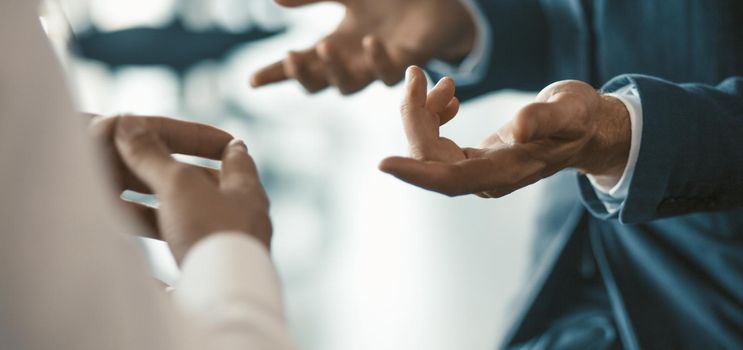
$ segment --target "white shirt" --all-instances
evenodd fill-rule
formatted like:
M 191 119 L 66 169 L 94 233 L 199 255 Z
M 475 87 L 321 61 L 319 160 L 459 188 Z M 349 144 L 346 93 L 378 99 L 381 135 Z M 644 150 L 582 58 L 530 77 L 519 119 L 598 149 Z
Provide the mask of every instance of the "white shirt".
M 615 97 L 623 103 L 629 112 L 631 127 L 631 145 L 627 164 L 621 177 L 614 179 L 605 179 L 600 183 L 591 175 L 587 176 L 593 186 L 598 198 L 603 202 L 604 206 L 609 214 L 614 214 L 620 211 L 626 200 L 639 153 L 642 134 L 642 123 L 643 119 L 641 98 L 635 85 L 628 85 L 606 95 Z M 457 67 L 442 61 L 434 60 L 426 66 L 440 75 L 446 75 L 451 77 L 460 85 L 465 86 L 479 83 L 485 78 L 487 67 L 492 51 L 492 34 L 484 15 L 473 0 L 460 0 L 474 19 L 476 28 L 476 40 L 472 51 Z M 612 187 L 601 185 L 604 183 L 615 183 Z
M 200 242 L 185 256 L 181 279 L 173 295 L 167 295 L 150 277 L 142 254 L 128 233 L 137 231 L 132 222 L 114 203 L 115 196 L 100 168 L 101 160 L 90 143 L 83 120 L 75 111 L 58 64 L 40 27 L 34 0 L 3 0 L 0 5 L 0 199 L 0 349 L 122 350 L 143 349 L 177 350 L 190 349 L 294 349 L 283 316 L 278 280 L 266 250 L 255 240 L 242 233 L 218 233 Z

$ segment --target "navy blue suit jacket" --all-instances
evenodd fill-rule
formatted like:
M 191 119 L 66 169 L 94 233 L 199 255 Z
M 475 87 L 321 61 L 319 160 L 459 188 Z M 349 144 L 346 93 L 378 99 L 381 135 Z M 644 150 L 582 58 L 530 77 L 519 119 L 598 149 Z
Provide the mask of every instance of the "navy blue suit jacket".
M 618 217 L 608 216 L 586 179 L 579 178 L 583 204 L 571 209 L 567 221 L 552 226 L 560 232 L 537 271 L 503 346 L 512 346 L 538 336 L 568 309 L 572 296 L 580 294 L 585 251 L 589 252 L 623 348 L 680 349 L 743 348 L 743 209 L 743 105 L 743 0 L 479 0 L 479 6 L 488 19 L 493 35 L 493 50 L 486 79 L 479 85 L 458 88 L 458 97 L 465 99 L 502 88 L 537 90 L 556 80 L 579 79 L 608 90 L 632 82 L 638 86 L 643 106 L 643 131 L 640 153 L 627 200 Z

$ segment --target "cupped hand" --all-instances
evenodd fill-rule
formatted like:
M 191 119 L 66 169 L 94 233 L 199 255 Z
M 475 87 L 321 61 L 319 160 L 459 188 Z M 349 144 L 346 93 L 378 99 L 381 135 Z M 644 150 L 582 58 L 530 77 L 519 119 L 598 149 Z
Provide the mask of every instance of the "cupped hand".
M 143 118 L 122 117 L 116 125 L 114 137 L 116 148 L 128 170 L 158 197 L 160 204 L 157 214 L 157 221 L 162 238 L 167 242 L 177 261 L 180 262 L 193 245 L 203 238 L 213 233 L 226 231 L 244 233 L 254 237 L 264 244 L 266 248 L 270 248 L 272 230 L 269 214 L 269 202 L 258 176 L 256 166 L 243 141 L 233 140 L 221 151 L 222 169 L 216 178 L 197 168 L 178 162 L 171 156 L 173 152 L 163 138 L 151 129 Z
M 628 112 L 622 103 L 615 98 L 601 95 L 589 85 L 579 81 L 563 81 L 552 84 L 540 92 L 535 102 L 522 108 L 514 118 L 485 140 L 479 148 L 462 148 L 452 141 L 439 136 L 438 127 L 455 116 L 458 103 L 454 95 L 454 84 L 445 77 L 426 96 L 426 78 L 420 68 L 412 67 L 408 70 L 407 93 L 401 112 L 405 130 L 410 146 L 410 157 L 391 157 L 382 161 L 380 169 L 404 181 L 426 189 L 452 196 L 470 194 L 494 198 L 501 197 L 566 168 L 576 168 L 585 173 L 603 177 L 620 177 L 627 161 L 631 138 Z
M 343 94 L 350 94 L 359 91 L 377 79 L 389 85 L 394 85 L 402 79 L 406 67 L 413 64 L 422 65 L 434 58 L 455 61 L 462 59 L 472 50 L 475 38 L 475 26 L 470 14 L 458 0 L 335 0 L 346 7 L 346 14 L 336 30 L 308 49 L 289 52 L 285 58 L 258 71 L 251 78 L 251 85 L 257 87 L 286 80 L 296 80 L 309 92 L 314 93 L 333 85 Z M 322 1 L 318 0 L 276 0 L 279 4 L 294 7 Z
M 216 160 L 220 159 L 226 146 L 233 138 L 229 133 L 207 125 L 162 117 L 146 116 L 119 116 L 104 118 L 99 116 L 87 115 L 92 118 L 89 128 L 90 132 L 96 141 L 107 162 L 106 166 L 117 196 L 126 190 L 134 191 L 145 194 L 152 194 L 153 190 L 143 182 L 126 166 L 114 144 L 115 131 L 119 122 L 123 119 L 136 118 L 141 121 L 142 127 L 156 135 L 172 153 L 201 157 Z M 122 201 L 122 205 L 131 212 L 145 225 L 148 231 L 141 233 L 153 238 L 160 238 L 159 230 L 155 211 L 150 208 L 134 203 Z M 186 165 L 213 178 L 218 176 L 217 170 L 191 165 Z

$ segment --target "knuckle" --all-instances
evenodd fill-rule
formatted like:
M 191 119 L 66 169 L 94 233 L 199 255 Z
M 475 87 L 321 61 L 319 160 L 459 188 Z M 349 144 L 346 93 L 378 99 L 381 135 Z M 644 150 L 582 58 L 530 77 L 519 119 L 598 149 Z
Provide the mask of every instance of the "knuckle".
M 385 85 L 389 87 L 392 87 L 396 85 L 400 82 L 401 79 L 395 78 L 388 78 L 382 80 Z
M 400 113 L 404 116 L 411 114 L 414 110 L 414 106 L 410 103 L 406 101 L 404 101 L 400 106 L 399 111 L 400 109 Z
M 348 96 L 353 94 L 359 91 L 360 89 L 359 87 L 351 85 L 342 85 L 338 87 L 340 93 L 344 96 Z
M 332 41 L 330 38 L 326 38 L 319 41 L 316 47 L 317 51 L 319 55 L 325 58 L 331 58 L 334 53 L 334 49 Z
M 576 96 L 576 97 L 573 102 L 573 105 L 575 109 L 575 114 L 580 117 L 589 115 L 589 106 L 585 103 L 583 99 Z
M 115 119 L 117 123 L 128 123 L 135 122 L 144 117 L 140 117 L 131 115 L 118 115 L 114 117 L 111 119 Z
M 286 56 L 286 61 L 291 65 L 298 65 L 301 63 L 302 59 L 300 54 L 296 52 L 292 51 L 290 51 Z
M 547 112 L 549 107 L 548 103 L 540 102 L 535 102 L 523 107 L 517 117 L 517 120 L 521 120 L 535 118 L 540 116 Z
M 353 90 L 346 87 L 340 86 L 339 85 L 338 89 L 341 95 L 346 96 L 351 95 L 353 92 Z
M 129 138 L 128 143 L 128 153 L 134 156 L 140 157 L 146 154 L 151 151 L 154 147 L 153 145 L 154 141 L 151 135 L 144 133 L 133 135 Z

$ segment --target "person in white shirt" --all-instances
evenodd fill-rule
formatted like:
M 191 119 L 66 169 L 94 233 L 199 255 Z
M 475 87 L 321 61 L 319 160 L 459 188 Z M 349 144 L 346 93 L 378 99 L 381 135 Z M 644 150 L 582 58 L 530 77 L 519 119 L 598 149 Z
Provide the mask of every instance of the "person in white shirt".
M 35 1 L 5 0 L 0 5 L 0 117 L 0 315 L 0 349 L 16 350 L 57 349 L 63 350 L 140 349 L 260 349 L 283 350 L 295 349 L 284 320 L 279 283 L 269 257 L 271 231 L 267 199 L 245 144 L 218 130 L 207 126 L 161 118 L 120 117 L 95 121 L 90 128 L 100 142 L 97 146 L 88 133 L 88 123 L 75 112 L 58 63 L 40 25 Z M 134 212 L 157 216 L 157 235 L 167 241 L 183 272 L 170 296 L 149 276 L 143 256 L 131 239 L 131 234 L 149 231 L 138 224 Z M 155 212 L 143 207 L 135 211 L 124 211 L 118 196 L 124 188 L 157 194 L 161 207 Z M 175 161 L 170 154 L 175 152 L 220 159 L 224 164 L 219 174 Z M 99 149 L 107 149 L 113 163 L 105 161 Z

